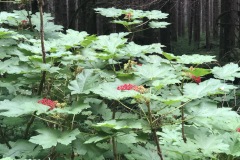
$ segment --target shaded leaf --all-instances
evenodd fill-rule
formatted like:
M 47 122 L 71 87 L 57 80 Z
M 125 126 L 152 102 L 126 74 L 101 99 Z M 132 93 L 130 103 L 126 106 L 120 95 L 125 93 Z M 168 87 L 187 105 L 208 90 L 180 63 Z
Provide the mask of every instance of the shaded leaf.
M 213 73 L 215 78 L 219 78 L 220 79 L 234 81 L 235 77 L 236 77 L 240 78 L 240 69 L 238 65 L 238 64 L 231 63 L 229 64 L 224 65 L 226 66 L 220 67 L 215 67 L 212 69 L 212 73 Z
M 60 143 L 66 145 L 70 144 L 73 140 L 75 140 L 77 135 L 81 133 L 76 129 L 72 131 L 66 131 L 62 132 L 58 130 L 48 129 L 41 128 L 43 129 L 38 129 L 37 132 L 40 133 L 39 135 L 31 137 L 29 141 L 36 144 L 40 145 L 44 148 L 42 149 L 50 148 L 57 145 L 57 143 Z

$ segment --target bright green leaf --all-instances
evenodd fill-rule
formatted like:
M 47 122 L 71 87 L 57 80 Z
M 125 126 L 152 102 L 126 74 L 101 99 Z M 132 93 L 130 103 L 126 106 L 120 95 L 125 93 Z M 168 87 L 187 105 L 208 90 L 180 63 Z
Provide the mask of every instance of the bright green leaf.
M 58 130 L 48 129 L 41 128 L 43 129 L 38 129 L 37 132 L 40 133 L 39 135 L 31 137 L 29 141 L 36 144 L 40 145 L 44 148 L 42 149 L 50 148 L 57 145 L 57 143 L 60 143 L 66 145 L 70 144 L 73 140 L 75 140 L 77 135 L 81 133 L 76 129 L 72 131 L 66 131 L 62 132 Z
M 240 66 L 239 68 L 238 64 L 231 63 L 229 64 L 224 65 L 226 66 L 220 67 L 215 67 L 212 69 L 212 73 L 213 73 L 215 78 L 219 78 L 220 79 L 234 81 L 235 77 L 240 78 Z

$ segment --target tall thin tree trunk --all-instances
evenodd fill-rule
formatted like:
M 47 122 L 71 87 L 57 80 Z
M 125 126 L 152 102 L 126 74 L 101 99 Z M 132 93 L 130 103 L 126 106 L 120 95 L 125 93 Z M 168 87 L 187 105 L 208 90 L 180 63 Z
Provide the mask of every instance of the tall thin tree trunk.
M 60 0 L 54 0 L 55 12 L 55 19 L 54 19 L 56 24 L 60 24 L 64 26 L 65 30 L 68 26 L 68 20 L 67 22 L 68 17 L 67 14 L 68 16 L 67 10 L 68 12 L 67 7 L 67 0 L 63 0 L 59 1 Z
M 216 39 L 218 38 L 219 34 L 219 27 L 217 23 L 219 22 L 217 22 L 217 18 L 219 15 L 219 0 L 213 0 L 213 39 L 217 40 Z
M 191 0 L 188 4 L 188 40 L 189 40 L 188 44 L 191 45 L 192 41 L 193 27 L 194 12 L 193 10 L 194 10 L 193 6 L 194 2 L 194 0 Z
M 206 27 L 206 23 L 205 19 L 206 13 L 205 15 L 206 11 L 206 4 L 205 0 L 201 0 L 201 9 L 202 7 L 201 12 L 201 32 L 203 32 L 204 34 Z
M 222 16 L 221 19 L 221 23 L 220 42 L 220 46 L 219 61 L 224 62 L 230 62 L 231 60 L 231 54 L 230 54 L 232 50 L 235 46 L 235 22 L 234 20 L 235 14 L 233 10 L 235 4 L 235 0 L 222 0 L 221 3 L 221 12 Z
M 178 26 L 178 16 L 177 11 L 178 7 L 177 9 L 178 5 L 177 0 L 170 0 L 171 5 L 172 7 L 170 13 L 171 25 L 169 26 L 171 29 L 171 40 L 176 42 L 178 37 L 177 38 L 178 34 L 177 30 Z
M 171 47 L 170 32 L 170 28 L 168 27 L 166 28 L 162 28 L 160 31 L 160 42 L 167 47 L 164 48 L 164 50 L 167 52 L 171 52 Z M 169 0 L 162 0 L 163 5 L 164 4 L 162 8 L 161 9 L 163 12 L 168 13 L 170 9 L 171 5 L 169 4 L 171 4 Z M 169 18 L 165 19 L 166 22 L 170 22 L 170 18 L 168 17 Z
M 183 28 L 182 22 L 183 24 L 183 11 L 184 13 L 183 6 L 183 0 L 178 0 L 178 36 L 181 37 L 182 37 L 183 33 L 183 29 L 182 26 Z
M 193 3 L 195 3 L 194 6 L 195 13 L 194 16 L 194 41 L 197 48 L 199 48 L 200 42 L 200 10 L 201 12 L 200 7 L 200 2 L 201 1 L 197 0 Z
M 205 15 L 206 29 L 206 49 L 209 50 L 210 50 L 210 24 L 209 19 L 210 21 L 210 17 L 209 10 L 210 12 L 209 7 L 210 7 L 209 0 L 205 0 L 205 6 L 206 4 L 205 11 Z

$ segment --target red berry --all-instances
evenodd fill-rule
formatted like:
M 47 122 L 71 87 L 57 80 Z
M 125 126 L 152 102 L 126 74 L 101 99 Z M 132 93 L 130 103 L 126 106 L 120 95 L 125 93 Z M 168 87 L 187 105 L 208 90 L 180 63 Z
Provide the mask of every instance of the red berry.
M 201 77 L 197 77 L 193 75 L 192 74 L 191 79 L 198 84 L 201 82 Z
M 240 128 L 237 128 L 236 131 L 239 132 L 240 132 Z
M 124 84 L 119 86 L 118 85 L 117 90 L 131 90 L 137 87 L 136 85 L 130 84 Z
M 37 102 L 50 107 L 50 111 L 51 110 L 55 108 L 57 103 L 49 99 L 45 98 L 42 99 Z

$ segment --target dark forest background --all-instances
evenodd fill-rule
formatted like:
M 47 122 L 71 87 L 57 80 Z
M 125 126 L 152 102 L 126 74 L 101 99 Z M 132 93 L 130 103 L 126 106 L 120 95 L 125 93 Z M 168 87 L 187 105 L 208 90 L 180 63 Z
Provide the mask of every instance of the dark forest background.
M 164 50 L 178 55 L 185 54 L 197 54 L 195 53 L 216 55 L 220 62 L 238 62 L 240 59 L 240 0 L 110 0 L 45 0 L 44 9 L 45 12 L 50 12 L 55 18 L 55 23 L 58 24 L 63 25 L 65 29 L 72 29 L 82 31 L 86 31 L 90 34 L 94 34 L 101 35 L 116 32 L 127 31 L 120 25 L 108 23 L 112 20 L 95 13 L 94 8 L 101 7 L 106 8 L 110 7 L 121 8 L 128 8 L 144 10 L 161 10 L 162 12 L 169 13 L 168 19 L 163 20 L 172 24 L 167 28 L 161 29 L 151 29 L 140 32 L 134 37 L 134 41 L 139 44 L 161 43 L 166 46 Z M 9 11 L 23 9 L 30 10 L 34 13 L 38 11 L 38 4 L 37 0 L 33 0 L 29 5 L 15 4 L 10 1 L 0 1 L 0 11 Z

